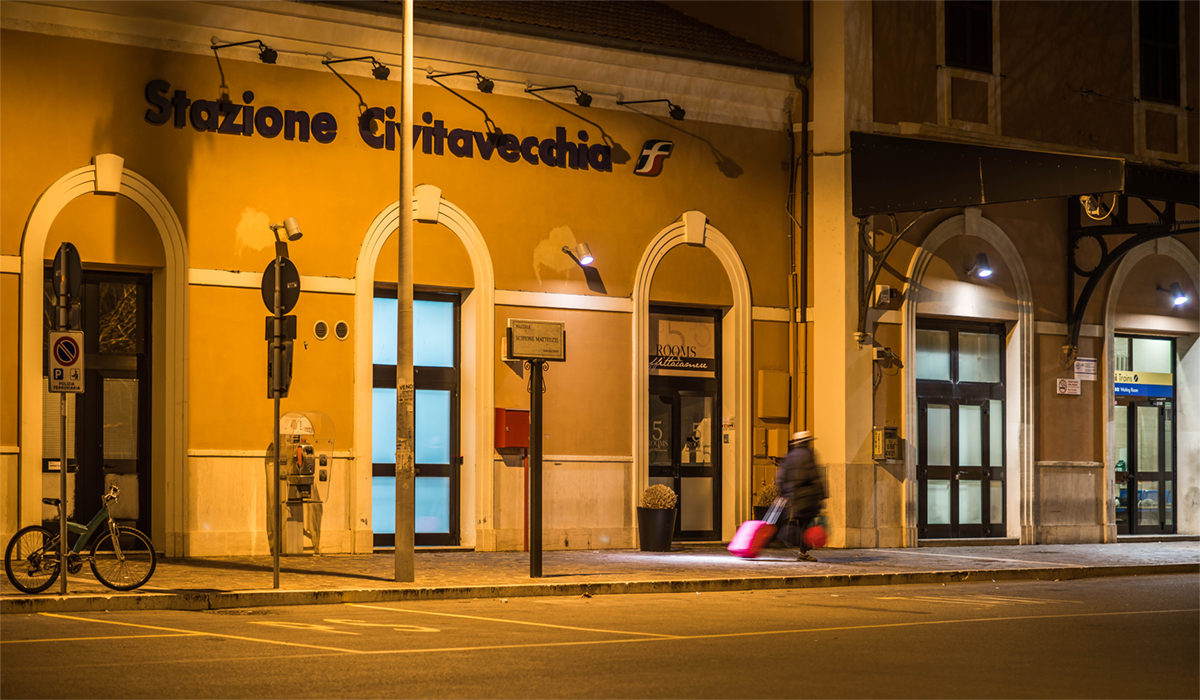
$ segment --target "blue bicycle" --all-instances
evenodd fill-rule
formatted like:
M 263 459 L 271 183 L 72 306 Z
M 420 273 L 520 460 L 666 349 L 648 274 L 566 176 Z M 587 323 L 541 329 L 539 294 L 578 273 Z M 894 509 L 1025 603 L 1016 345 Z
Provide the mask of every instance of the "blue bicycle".
M 110 516 L 109 504 L 117 500 L 119 491 L 114 484 L 103 497 L 103 506 L 86 527 L 72 522 L 67 522 L 68 532 L 79 536 L 67 556 L 66 570 L 71 574 L 80 572 L 84 560 L 88 562 L 97 580 L 109 588 L 120 591 L 133 590 L 145 584 L 153 575 L 156 565 L 156 553 L 150 538 L 134 528 L 121 526 Z M 17 531 L 7 546 L 4 563 L 6 574 L 15 587 L 26 593 L 39 593 L 52 585 L 61 573 L 59 535 L 42 526 L 29 526 Z M 61 510 L 63 506 L 60 499 L 42 498 L 43 503 Z M 98 536 L 88 555 L 83 550 L 98 532 Z

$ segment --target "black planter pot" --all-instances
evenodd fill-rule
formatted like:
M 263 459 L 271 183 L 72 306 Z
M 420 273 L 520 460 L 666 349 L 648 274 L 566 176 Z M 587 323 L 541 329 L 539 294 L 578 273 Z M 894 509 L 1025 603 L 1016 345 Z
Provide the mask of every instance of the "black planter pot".
M 637 512 L 639 531 L 639 543 L 641 551 L 666 552 L 671 551 L 671 546 L 677 509 L 659 509 L 638 507 Z

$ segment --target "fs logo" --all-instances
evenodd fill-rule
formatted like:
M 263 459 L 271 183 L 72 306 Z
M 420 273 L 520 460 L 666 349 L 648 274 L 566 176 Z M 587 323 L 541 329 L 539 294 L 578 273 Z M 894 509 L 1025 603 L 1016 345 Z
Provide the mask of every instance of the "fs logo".
M 651 177 L 657 176 L 662 170 L 663 161 L 670 155 L 673 149 L 673 142 L 661 140 L 652 139 L 645 142 L 642 152 L 636 164 L 634 171 L 635 175 Z

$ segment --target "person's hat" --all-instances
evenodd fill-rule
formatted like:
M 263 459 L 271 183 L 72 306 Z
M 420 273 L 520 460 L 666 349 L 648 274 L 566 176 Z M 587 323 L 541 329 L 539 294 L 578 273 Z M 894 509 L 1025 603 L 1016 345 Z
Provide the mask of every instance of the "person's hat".
M 801 442 L 813 439 L 812 432 L 807 430 L 794 433 L 791 438 L 791 442 Z

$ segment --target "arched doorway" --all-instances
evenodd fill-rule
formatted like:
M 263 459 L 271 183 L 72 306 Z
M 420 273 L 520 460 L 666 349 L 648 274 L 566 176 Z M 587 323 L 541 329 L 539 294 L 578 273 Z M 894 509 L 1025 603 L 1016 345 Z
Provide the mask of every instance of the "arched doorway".
M 493 437 L 490 430 L 493 408 L 494 272 L 485 240 L 469 216 L 441 196 L 440 188 L 426 184 L 415 187 L 412 211 L 417 222 L 441 224 L 453 232 L 463 246 L 472 264 L 473 289 L 457 302 L 460 356 L 457 416 L 461 450 L 461 483 L 458 491 L 461 544 L 483 550 L 494 549 L 494 542 L 488 535 L 493 525 L 490 472 Z M 371 521 L 372 501 L 364 486 L 372 480 L 372 444 L 373 402 L 375 274 L 380 255 L 390 235 L 399 227 L 400 204 L 394 202 L 374 219 L 364 239 L 356 266 L 355 289 L 355 425 L 356 465 L 351 507 L 357 524 Z M 355 528 L 354 552 L 371 552 L 373 543 L 370 530 Z

